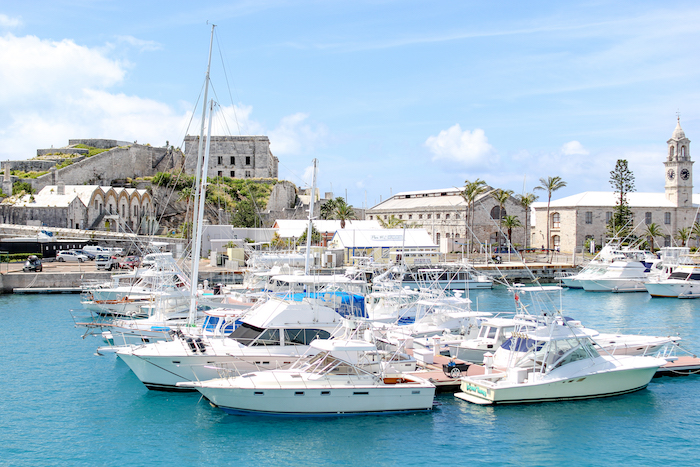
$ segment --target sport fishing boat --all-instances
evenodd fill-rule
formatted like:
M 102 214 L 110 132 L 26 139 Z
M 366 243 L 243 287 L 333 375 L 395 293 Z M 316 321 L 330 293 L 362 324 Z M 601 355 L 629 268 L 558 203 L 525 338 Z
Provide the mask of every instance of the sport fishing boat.
M 285 415 L 302 416 L 373 414 L 431 410 L 435 392 L 435 385 L 419 377 L 395 372 L 390 369 L 373 374 L 365 364 L 365 353 L 377 352 L 376 346 L 367 342 L 354 340 L 316 340 L 310 344 L 316 355 L 309 360 L 301 359 L 288 369 L 260 371 L 233 377 L 194 382 L 181 383 L 177 385 L 196 389 L 214 405 L 231 414 Z
M 461 377 L 460 392 L 454 396 L 476 404 L 502 404 L 584 399 L 619 395 L 640 390 L 646 387 L 660 366 L 667 363 L 666 359 L 649 356 L 611 355 L 597 350 L 593 339 L 598 333 L 593 330 L 568 324 L 557 309 L 538 315 L 536 321 L 524 320 L 523 325 L 516 328 L 509 342 L 510 351 L 503 368 L 495 368 L 492 353 L 485 354 L 485 375 Z M 530 291 L 535 294 L 537 289 L 545 289 L 537 287 Z M 527 288 L 522 288 L 517 291 L 523 293 Z

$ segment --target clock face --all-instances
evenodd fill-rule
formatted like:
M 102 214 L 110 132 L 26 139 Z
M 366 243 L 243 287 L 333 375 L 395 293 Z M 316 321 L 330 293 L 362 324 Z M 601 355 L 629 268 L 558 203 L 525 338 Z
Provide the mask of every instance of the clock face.
M 684 168 L 680 172 L 680 177 L 684 180 L 688 180 L 688 179 L 690 175 L 690 171 L 689 170 Z
M 667 172 L 667 176 L 669 180 L 673 180 L 675 176 L 675 173 L 673 169 L 669 169 Z

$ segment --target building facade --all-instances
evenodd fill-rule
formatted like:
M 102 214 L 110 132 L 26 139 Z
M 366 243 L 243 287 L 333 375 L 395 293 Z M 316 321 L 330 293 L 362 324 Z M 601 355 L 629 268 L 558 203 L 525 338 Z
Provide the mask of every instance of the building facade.
M 278 159 L 270 152 L 270 142 L 268 136 L 211 136 L 208 169 L 208 177 L 225 177 L 242 179 L 253 178 L 278 178 Z M 192 136 L 188 135 L 185 139 L 185 169 L 187 173 L 194 174 L 196 170 L 197 158 L 199 147 L 199 136 Z
M 425 229 L 443 253 L 462 250 L 469 233 L 467 222 L 466 203 L 460 193 L 464 190 L 457 188 L 417 191 L 399 193 L 367 210 L 365 219 L 387 221 L 393 216 L 410 227 L 420 227 Z M 484 246 L 504 245 L 508 233 L 505 228 L 499 229 L 499 217 L 504 218 L 508 215 L 516 216 L 523 226 L 512 229 L 512 243 L 521 247 L 525 245 L 525 208 L 513 197 L 509 197 L 502 210 L 492 195 L 496 190 L 489 188 L 476 199 L 474 213 L 474 234 L 481 246 L 476 246 L 477 251 Z
M 665 191 L 661 193 L 643 193 L 633 192 L 626 195 L 633 217 L 634 234 L 642 238 L 647 225 L 656 223 L 664 234 L 655 240 L 655 246 L 672 246 L 678 230 L 686 227 L 690 228 L 696 220 L 696 211 L 700 202 L 700 195 L 693 195 L 693 162 L 690 157 L 690 141 L 686 136 L 678 121 L 672 136 L 667 142 L 668 148 L 661 173 L 665 178 Z M 616 194 L 612 192 L 585 192 L 550 202 L 549 217 L 547 217 L 547 202 L 533 203 L 534 212 L 531 244 L 534 246 L 547 245 L 547 225 L 549 224 L 550 247 L 565 252 L 580 251 L 589 239 L 600 245 L 607 241 L 607 225 L 613 215 L 616 203 Z

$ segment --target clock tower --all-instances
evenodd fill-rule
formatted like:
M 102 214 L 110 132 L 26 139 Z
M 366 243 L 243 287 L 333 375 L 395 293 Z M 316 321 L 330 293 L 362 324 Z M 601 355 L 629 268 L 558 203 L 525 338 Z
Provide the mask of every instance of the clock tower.
M 693 163 L 690 159 L 689 149 L 690 141 L 686 136 L 680 125 L 679 116 L 677 125 L 671 138 L 667 141 L 668 147 L 667 159 L 664 163 L 665 169 L 665 190 L 666 198 L 673 203 L 677 207 L 692 207 L 692 167 Z

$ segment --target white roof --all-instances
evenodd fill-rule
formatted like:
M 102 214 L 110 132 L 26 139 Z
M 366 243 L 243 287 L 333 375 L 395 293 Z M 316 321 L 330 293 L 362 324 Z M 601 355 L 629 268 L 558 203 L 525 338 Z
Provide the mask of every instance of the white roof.
M 13 204 L 17 206 L 48 207 L 67 207 L 74 201 L 76 197 L 80 199 L 84 205 L 88 205 L 93 194 L 96 190 L 100 190 L 100 187 L 96 185 L 65 185 L 65 195 L 57 195 L 58 187 L 55 185 L 48 185 L 43 188 L 37 193 L 33 195 L 33 202 L 31 195 L 26 195 L 20 198 L 8 197 L 3 204 Z
M 310 346 L 316 349 L 323 351 L 375 351 L 378 349 L 374 344 L 358 340 L 325 340 L 317 339 L 311 342 Z
M 338 247 L 345 248 L 379 248 L 383 247 L 392 248 L 437 248 L 431 237 L 425 229 L 405 229 L 353 230 L 343 229 L 336 232 L 331 242 Z
M 591 191 L 577 194 L 556 200 L 552 200 L 550 204 L 550 208 L 600 207 L 615 207 L 618 195 L 613 192 L 595 192 Z M 631 208 L 640 208 L 644 207 L 655 208 L 675 208 L 676 206 L 670 201 L 666 199 L 665 193 L 643 193 L 633 192 L 626 195 L 627 202 Z M 546 208 L 548 202 L 535 202 L 532 207 L 538 209 Z M 700 195 L 693 194 L 693 203 L 696 207 L 700 202 Z
M 275 223 L 278 229 L 279 236 L 283 238 L 298 238 L 308 229 L 308 220 L 278 219 Z M 321 233 L 333 233 L 341 229 L 340 220 L 313 220 L 314 228 Z M 360 229 L 382 229 L 377 220 L 346 220 L 345 230 Z
M 451 187 L 442 189 L 411 191 L 398 193 L 369 209 L 368 212 L 380 210 L 396 211 L 417 209 L 424 208 L 445 208 L 466 209 L 466 203 L 460 194 L 464 188 Z M 488 198 L 493 190 L 488 186 L 486 191 L 477 197 L 477 201 Z

